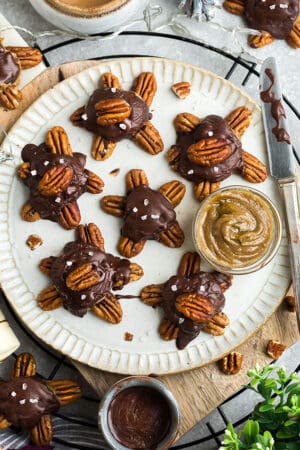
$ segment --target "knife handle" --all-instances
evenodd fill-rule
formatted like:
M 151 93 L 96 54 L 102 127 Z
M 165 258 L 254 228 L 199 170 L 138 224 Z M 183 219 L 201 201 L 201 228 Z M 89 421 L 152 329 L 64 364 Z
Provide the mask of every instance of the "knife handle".
M 279 183 L 284 205 L 288 239 L 289 241 L 289 248 L 291 268 L 293 287 L 296 304 L 297 317 L 299 332 L 300 330 L 300 227 L 299 225 L 300 221 L 298 197 L 295 180 L 284 182 L 284 180 L 279 180 Z

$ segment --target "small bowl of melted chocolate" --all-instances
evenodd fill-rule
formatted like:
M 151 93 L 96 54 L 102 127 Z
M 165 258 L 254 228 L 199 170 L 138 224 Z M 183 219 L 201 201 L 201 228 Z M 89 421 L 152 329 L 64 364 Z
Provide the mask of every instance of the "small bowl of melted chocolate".
M 163 383 L 153 378 L 145 376 L 132 376 L 121 380 L 114 384 L 111 388 L 105 395 L 100 403 L 98 419 L 99 428 L 102 432 L 105 439 L 112 449 L 119 450 L 167 450 L 175 440 L 180 423 L 180 411 L 176 399 Z

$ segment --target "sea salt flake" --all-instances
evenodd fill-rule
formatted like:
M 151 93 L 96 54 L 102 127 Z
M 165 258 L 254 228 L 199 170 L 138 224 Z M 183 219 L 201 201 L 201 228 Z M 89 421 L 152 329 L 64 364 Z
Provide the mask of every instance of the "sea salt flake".
M 149 205 L 149 200 L 148 199 L 144 199 L 144 204 L 145 206 Z
M 138 208 L 136 207 L 135 207 L 131 210 L 135 213 L 138 212 Z
M 62 157 L 60 160 L 59 158 L 59 163 L 62 164 L 64 163 L 64 159 Z
M 141 220 L 145 221 L 147 219 L 147 215 L 143 215 L 142 217 L 141 215 Z
M 22 405 L 24 405 L 26 403 L 26 399 L 21 399 L 23 400 L 19 400 L 19 404 Z
M 179 318 L 179 324 L 182 324 L 184 322 L 184 318 Z
M 213 171 L 217 173 L 219 170 L 219 168 L 217 167 L 213 167 Z
M 119 126 L 120 129 L 125 130 L 126 130 L 126 125 L 124 123 L 120 123 Z
M 205 286 L 203 285 L 201 285 L 199 290 L 200 292 L 204 292 L 205 290 Z
M 37 171 L 36 170 L 32 170 L 31 173 L 32 176 L 36 176 L 37 175 Z
M 273 4 L 269 6 L 269 9 L 273 10 L 277 7 L 275 6 L 277 5 Z
M 86 299 L 86 295 L 84 294 L 81 295 L 81 300 L 85 300 Z
M 32 405 L 33 404 L 38 403 L 38 399 L 36 399 L 30 398 L 29 401 Z
M 94 252 L 90 251 L 88 253 L 89 256 L 93 256 L 94 254 Z
M 194 172 L 193 168 L 192 170 L 191 168 L 187 173 L 188 175 L 192 175 Z
M 175 285 L 171 285 L 171 290 L 174 292 L 178 291 L 177 290 L 177 286 L 174 284 Z
M 214 135 L 213 131 L 208 131 L 208 136 L 210 137 Z
M 55 200 L 56 203 L 60 203 L 61 202 L 61 198 L 57 197 Z
M 48 161 L 44 161 L 44 164 L 43 162 L 44 166 L 45 166 L 49 165 L 49 161 L 47 160 Z
M 22 389 L 23 391 L 27 390 L 28 385 L 25 383 L 22 384 Z
M 73 264 L 72 261 L 67 261 L 66 264 L 67 266 L 71 266 Z
M 15 391 L 12 391 L 10 395 L 13 397 L 17 397 L 15 396 L 17 395 Z
M 117 89 L 116 87 L 112 87 L 111 90 L 111 92 L 116 93 Z
M 88 118 L 87 114 L 85 113 L 81 115 L 82 120 L 86 121 Z
M 153 219 L 159 219 L 160 215 L 159 217 L 159 214 L 151 214 L 150 218 L 151 217 Z
M 288 8 L 288 4 L 279 4 L 279 7 L 282 9 L 287 9 Z

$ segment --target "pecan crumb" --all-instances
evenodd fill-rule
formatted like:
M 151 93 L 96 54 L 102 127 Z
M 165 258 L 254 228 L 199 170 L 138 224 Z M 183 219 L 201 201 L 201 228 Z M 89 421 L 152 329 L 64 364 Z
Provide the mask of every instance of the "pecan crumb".
M 120 168 L 117 168 L 113 170 L 109 173 L 111 176 L 117 176 L 119 174 L 120 170 Z
M 132 341 L 134 336 L 132 333 L 126 332 L 124 334 L 124 340 L 127 341 Z
M 286 305 L 288 311 L 290 312 L 294 312 L 296 311 L 296 307 L 295 298 L 294 296 L 286 296 L 284 299 L 284 301 Z
M 31 234 L 33 235 L 29 235 L 26 241 L 27 246 L 33 251 L 39 247 L 43 244 L 43 241 L 41 237 L 35 234 Z
M 243 359 L 243 355 L 241 353 L 235 352 L 231 352 L 220 360 L 219 363 L 220 370 L 224 373 L 228 375 L 230 375 L 237 374 L 240 370 L 242 366 Z
M 190 83 L 185 81 L 181 81 L 172 85 L 171 88 L 174 93 L 178 98 L 183 99 L 187 97 L 190 93 L 191 84 Z
M 276 360 L 278 360 L 285 350 L 288 347 L 278 341 L 270 340 L 268 343 L 267 350 L 267 354 L 271 357 Z

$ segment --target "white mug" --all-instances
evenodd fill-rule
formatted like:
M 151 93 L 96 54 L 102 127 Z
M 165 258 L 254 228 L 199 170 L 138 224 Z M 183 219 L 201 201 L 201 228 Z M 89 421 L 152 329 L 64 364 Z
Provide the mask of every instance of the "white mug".
M 0 309 L 0 362 L 7 358 L 10 354 L 11 354 L 19 347 L 20 343 L 10 327 L 4 315 Z

